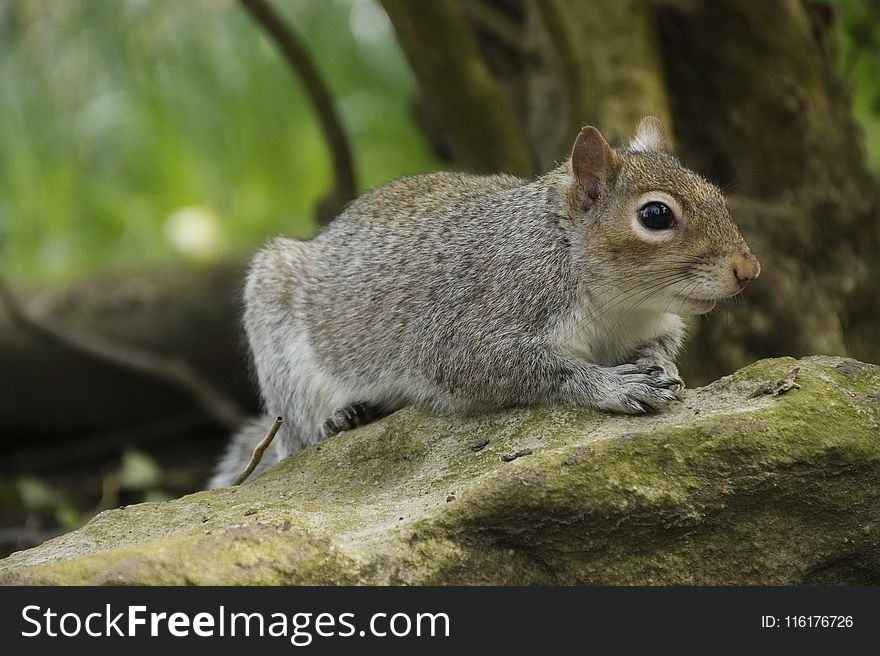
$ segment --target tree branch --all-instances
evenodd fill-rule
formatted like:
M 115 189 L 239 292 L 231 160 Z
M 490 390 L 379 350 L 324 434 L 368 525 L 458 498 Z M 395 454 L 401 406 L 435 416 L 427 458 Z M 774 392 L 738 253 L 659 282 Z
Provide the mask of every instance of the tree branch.
M 503 171 L 520 175 L 531 175 L 534 170 L 532 157 L 510 101 L 487 67 L 478 50 L 456 3 L 449 0 L 432 0 L 428 2 L 414 2 L 410 0 L 381 0 L 396 31 L 399 42 L 425 93 L 447 131 L 451 148 L 455 161 L 474 171 L 489 173 Z
M 118 343 L 103 337 L 76 332 L 68 327 L 58 324 L 47 318 L 37 317 L 23 307 L 8 287 L 0 280 L 0 305 L 4 306 L 13 320 L 30 331 L 63 346 L 126 369 L 133 370 L 173 385 L 196 401 L 210 416 L 230 431 L 235 430 L 245 421 L 246 415 L 235 402 L 199 373 L 187 362 L 179 357 L 155 354 L 129 345 Z
M 557 54 L 557 61 L 565 85 L 568 133 L 572 141 L 584 122 L 600 126 L 603 134 L 613 143 L 629 139 L 640 118 L 647 114 L 658 116 L 672 132 L 671 115 L 663 81 L 663 73 L 653 28 L 651 3 L 640 0 L 594 0 L 590 2 L 568 2 L 564 0 L 531 0 Z
M 301 82 L 313 106 L 330 152 L 334 177 L 334 186 L 319 204 L 317 210 L 318 218 L 321 223 L 326 223 L 336 216 L 345 204 L 354 198 L 356 193 L 356 184 L 351 149 L 339 117 L 335 109 L 330 91 L 318 71 L 309 53 L 296 32 L 290 28 L 266 0 L 240 0 L 242 5 L 256 22 L 261 25 L 275 43 Z
M 0 472 L 27 471 L 31 473 L 80 464 L 105 458 L 118 453 L 124 447 L 152 445 L 175 440 L 213 426 L 212 420 L 201 411 L 195 410 L 187 413 L 164 418 L 129 428 L 97 434 L 72 441 L 65 441 L 48 444 L 42 444 L 27 449 L 7 451 L 0 466 Z
M 501 12 L 492 7 L 480 2 L 466 2 L 461 5 L 463 11 L 471 23 L 491 34 L 494 39 L 501 43 L 506 47 L 519 52 L 528 57 L 536 57 L 539 53 L 528 41 L 524 39 L 517 25 Z
M 597 104 L 596 99 L 590 97 L 590 85 L 585 84 L 585 51 L 593 45 L 577 33 L 578 25 L 573 25 L 567 8 L 556 0 L 540 0 L 534 3 L 552 42 L 555 46 L 564 84 L 567 103 L 565 118 L 568 126 L 566 132 L 570 140 L 577 135 L 581 127 L 592 118 L 590 110 L 595 111 Z M 607 132 L 608 128 L 603 124 L 602 129 Z

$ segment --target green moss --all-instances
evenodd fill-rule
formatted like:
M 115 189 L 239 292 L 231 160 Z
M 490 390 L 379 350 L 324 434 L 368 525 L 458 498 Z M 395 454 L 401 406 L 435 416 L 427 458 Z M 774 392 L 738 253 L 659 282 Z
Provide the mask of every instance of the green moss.
M 797 364 L 797 360 L 789 357 L 761 359 L 713 383 L 713 387 L 720 390 L 728 389 L 741 385 L 745 380 L 754 385 L 755 381 L 762 382 L 773 382 L 791 371 Z
M 651 417 L 613 417 L 573 408 L 522 409 L 465 419 L 436 416 L 411 409 L 308 449 L 242 487 L 201 493 L 172 502 L 140 505 L 102 514 L 82 529 L 0 562 L 0 581 L 48 583 L 309 583 L 684 584 L 880 582 L 880 407 L 864 400 L 880 387 L 879 368 L 834 358 L 762 360 L 706 388 L 690 391 L 686 403 L 669 414 Z M 798 388 L 780 396 L 749 396 L 759 385 L 777 380 L 799 365 Z M 500 456 L 525 449 L 533 453 L 507 463 Z
M 778 398 L 768 410 L 713 418 L 658 433 L 632 435 L 595 444 L 587 458 L 574 447 L 533 459 L 462 499 L 457 516 L 447 518 L 447 529 L 466 527 L 521 550 L 537 551 L 541 559 L 564 560 L 572 576 L 567 582 L 615 583 L 778 582 L 798 569 L 805 544 L 810 552 L 819 544 L 840 539 L 841 526 L 854 506 L 873 513 L 880 496 L 880 435 L 821 377 L 809 377 L 797 393 Z M 877 534 L 869 522 L 867 531 L 847 526 L 845 542 L 855 551 L 875 544 Z M 763 363 L 753 369 L 759 376 L 738 375 L 741 381 L 753 382 L 791 363 Z M 707 557 L 713 561 L 713 574 L 692 572 L 696 564 L 704 568 Z M 755 536 L 761 537 L 762 551 L 756 551 Z M 870 485 L 864 486 L 866 472 L 871 472 Z M 826 486 L 828 477 L 842 477 Z M 806 516 L 802 507 L 809 500 Z M 727 559 L 717 563 L 720 553 Z
M 85 557 L 44 564 L 28 580 L 37 583 L 95 584 L 174 585 L 190 584 L 215 585 L 244 580 L 256 585 L 301 584 L 354 584 L 357 580 L 351 573 L 351 562 L 330 545 L 272 526 L 251 525 L 247 527 L 232 527 L 216 533 L 208 531 L 200 535 L 180 536 L 157 542 L 122 547 L 107 553 L 92 554 Z

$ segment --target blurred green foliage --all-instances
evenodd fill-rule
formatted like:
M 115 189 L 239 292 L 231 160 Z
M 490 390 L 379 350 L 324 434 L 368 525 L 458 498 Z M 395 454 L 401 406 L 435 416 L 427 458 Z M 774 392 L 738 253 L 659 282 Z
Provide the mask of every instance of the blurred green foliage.
M 180 259 L 203 261 L 237 250 L 248 250 L 278 232 L 301 237 L 314 232 L 313 207 L 330 185 L 329 158 L 307 98 L 273 44 L 233 0 L 8 0 L 0 3 L 0 274 L 20 282 L 55 282 L 108 269 L 124 272 Z M 331 89 L 353 144 L 359 187 L 366 188 L 400 175 L 436 168 L 409 108 L 415 84 L 380 6 L 370 0 L 276 0 L 275 5 L 301 33 Z
M 77 527 L 83 522 L 80 514 L 63 494 L 46 482 L 38 478 L 26 475 L 19 478 L 16 482 L 20 505 L 23 510 L 34 516 L 46 514 L 54 518 L 55 523 L 65 528 L 70 529 Z
M 0 274 L 18 282 L 52 283 L 107 270 L 126 272 L 183 259 L 199 263 L 236 251 L 247 251 L 277 232 L 304 237 L 314 232 L 313 208 L 330 184 L 328 155 L 307 98 L 273 45 L 233 0 L 7 0 L 0 2 Z M 274 0 L 275 4 L 303 36 L 330 86 L 353 144 L 361 190 L 400 175 L 438 168 L 408 107 L 416 86 L 382 10 L 374 0 Z M 832 0 L 841 70 L 853 85 L 853 113 L 864 129 L 870 163 L 880 172 L 880 3 L 875 0 Z
M 76 528 L 98 512 L 119 506 L 121 501 L 132 502 L 167 500 L 174 497 L 164 487 L 169 478 L 155 458 L 146 452 L 133 448 L 127 448 L 120 453 L 119 461 L 104 466 L 102 471 L 97 473 L 92 485 L 78 485 L 76 494 L 69 494 L 70 481 L 59 484 L 47 478 L 23 474 L 0 485 L 0 508 L 4 523 L 19 524 L 26 528 L 40 531 L 44 527 Z M 0 555 L 5 553 L 3 547 L 16 542 L 0 542 Z M 100 492 L 97 496 L 94 489 L 89 489 L 96 486 Z M 10 483 L 13 490 L 8 489 Z
M 865 136 L 867 157 L 871 168 L 876 172 L 880 172 L 880 0 L 832 0 L 831 5 L 835 11 L 835 32 L 840 70 L 851 84 L 853 115 L 861 126 Z

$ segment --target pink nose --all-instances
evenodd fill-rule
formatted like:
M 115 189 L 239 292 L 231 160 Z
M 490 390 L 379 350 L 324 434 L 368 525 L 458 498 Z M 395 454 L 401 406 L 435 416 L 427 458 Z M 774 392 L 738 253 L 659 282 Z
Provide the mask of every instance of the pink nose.
M 739 254 L 734 258 L 733 265 L 733 273 L 738 284 L 742 287 L 744 287 L 759 276 L 761 270 L 760 263 L 754 255 L 748 250 L 743 253 Z

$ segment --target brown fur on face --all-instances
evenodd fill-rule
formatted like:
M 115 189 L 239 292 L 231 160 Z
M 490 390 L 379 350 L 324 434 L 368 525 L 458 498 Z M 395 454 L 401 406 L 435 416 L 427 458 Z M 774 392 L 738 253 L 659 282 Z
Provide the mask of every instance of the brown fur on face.
M 686 167 L 665 150 L 667 141 L 662 124 L 653 117 L 643 120 L 631 145 L 617 150 L 612 149 L 595 129 L 584 128 L 572 151 L 572 172 L 574 180 L 568 199 L 573 223 L 580 226 L 590 249 L 610 254 L 607 263 L 595 271 L 609 286 L 619 292 L 627 286 L 645 290 L 654 289 L 656 298 L 645 298 L 644 303 L 670 303 L 681 296 L 714 301 L 738 293 L 747 282 L 757 277 L 760 267 L 733 222 L 721 191 L 714 185 Z M 672 208 L 676 216 L 676 225 L 668 230 L 651 230 L 640 225 L 636 215 L 640 207 L 652 201 L 662 202 Z

